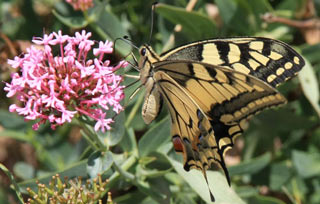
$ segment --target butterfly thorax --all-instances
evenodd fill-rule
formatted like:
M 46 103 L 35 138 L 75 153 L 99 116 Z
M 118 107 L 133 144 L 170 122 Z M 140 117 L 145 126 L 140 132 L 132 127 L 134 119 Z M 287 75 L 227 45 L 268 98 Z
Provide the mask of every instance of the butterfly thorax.
M 160 60 L 158 55 L 154 52 L 150 46 L 146 45 L 143 45 L 139 50 L 140 55 L 140 59 L 138 65 L 138 66 L 140 70 L 140 80 L 143 85 L 144 85 L 147 83 L 148 79 L 152 78 L 153 74 L 153 65 L 154 63 L 159 61 Z
M 152 122 L 158 115 L 161 109 L 162 103 L 162 98 L 158 90 L 157 85 L 153 77 L 154 73 L 154 63 L 158 62 L 161 58 L 154 52 L 150 46 L 146 45 L 141 47 L 139 51 L 140 55 L 140 59 L 138 64 L 140 71 L 140 80 L 143 85 L 144 85 L 146 94 L 145 93 L 145 98 L 142 110 L 142 115 L 145 123 L 148 124 Z

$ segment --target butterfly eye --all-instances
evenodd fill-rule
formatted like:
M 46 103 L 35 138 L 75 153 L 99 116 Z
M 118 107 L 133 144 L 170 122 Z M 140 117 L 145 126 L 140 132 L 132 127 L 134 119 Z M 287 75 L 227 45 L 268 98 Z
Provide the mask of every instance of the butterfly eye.
M 146 48 L 142 48 L 140 52 L 141 56 L 145 56 L 146 54 Z

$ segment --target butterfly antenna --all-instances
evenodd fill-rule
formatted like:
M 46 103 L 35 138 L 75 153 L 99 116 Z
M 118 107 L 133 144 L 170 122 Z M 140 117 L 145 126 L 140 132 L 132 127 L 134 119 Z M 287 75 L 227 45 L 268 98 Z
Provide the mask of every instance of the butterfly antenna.
M 151 28 L 149 37 L 148 44 L 150 44 L 152 36 L 154 25 L 154 16 L 155 8 L 158 3 L 159 2 L 155 2 L 152 4 L 151 17 Z
M 125 105 L 123 105 L 122 109 L 125 110 L 129 103 L 132 99 L 133 97 L 137 95 L 137 94 L 141 89 L 142 85 L 141 85 L 136 89 L 135 90 L 131 95 L 130 95 L 128 100 Z M 126 88 L 136 83 L 138 80 L 134 82 L 125 87 Z M 118 114 L 115 114 L 112 118 L 113 121 L 114 119 Z
M 137 83 L 140 79 L 138 79 L 134 81 L 133 82 L 126 86 L 124 87 L 127 88 L 128 88 Z M 132 75 L 128 76 L 131 78 L 130 76 Z
M 114 42 L 114 50 L 116 50 L 116 43 L 119 39 L 120 40 L 128 44 L 134 48 L 138 50 L 139 50 L 139 48 L 133 44 L 132 40 L 130 40 L 128 36 L 124 36 L 122 37 L 116 38 Z M 125 59 L 129 56 L 131 55 L 134 62 L 134 64 L 128 61 L 127 61 L 135 70 L 139 71 L 138 64 L 138 62 L 135 56 L 132 51 L 130 53 L 125 56 L 124 55 L 124 59 Z

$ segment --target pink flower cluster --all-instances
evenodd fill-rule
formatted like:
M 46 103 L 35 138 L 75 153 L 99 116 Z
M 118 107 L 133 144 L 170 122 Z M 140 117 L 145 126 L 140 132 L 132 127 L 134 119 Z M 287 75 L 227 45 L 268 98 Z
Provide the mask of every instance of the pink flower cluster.
M 7 62 L 14 68 L 19 68 L 18 72 L 12 74 L 12 79 L 11 83 L 6 83 L 4 90 L 8 92 L 7 97 L 17 96 L 24 106 L 20 107 L 13 103 L 9 109 L 12 112 L 16 111 L 19 115 L 23 115 L 26 120 L 40 120 L 33 127 L 33 129 L 38 129 L 39 125 L 49 121 L 53 129 L 57 126 L 71 121 L 74 116 L 86 116 L 90 117 L 96 121 L 94 129 L 104 131 L 110 129 L 110 124 L 114 121 L 106 116 L 106 112 L 111 106 L 113 111 L 118 113 L 123 109 L 119 102 L 124 98 L 123 86 L 119 84 L 123 81 L 123 77 L 113 73 L 120 68 L 127 66 L 127 62 L 121 61 L 117 66 L 111 66 L 109 60 L 103 60 L 105 54 L 113 53 L 112 42 L 99 42 L 99 47 L 93 50 L 94 59 L 88 59 L 89 52 L 95 43 L 89 39 L 91 34 L 84 31 L 75 33 L 74 37 L 63 35 L 61 31 L 57 33 L 45 34 L 43 38 L 37 37 L 33 39 L 33 43 L 43 46 L 43 50 L 32 45 L 22 57 L 17 57 Z M 61 54 L 53 55 L 54 50 Z
M 71 4 L 74 10 L 79 10 L 83 11 L 87 10 L 92 7 L 93 7 L 93 0 L 66 0 L 67 3 Z

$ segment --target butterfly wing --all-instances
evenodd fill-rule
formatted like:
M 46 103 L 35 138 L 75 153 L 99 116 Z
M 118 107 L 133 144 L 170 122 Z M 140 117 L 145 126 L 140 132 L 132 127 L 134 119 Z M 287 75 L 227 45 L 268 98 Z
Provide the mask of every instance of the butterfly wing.
M 215 66 L 209 64 L 186 61 L 167 61 L 155 63 L 154 78 L 158 89 L 168 106 L 172 122 L 171 133 L 175 150 L 183 154 L 185 170 L 196 169 L 200 170 L 204 173 L 215 161 L 223 169 L 229 183 L 230 181 L 223 157 L 227 149 L 233 146 L 235 137 L 241 134 L 245 128 L 247 119 L 264 109 L 281 104 L 286 102 L 285 98 L 274 88 L 260 80 L 248 75 L 226 68 Z
M 256 37 L 248 37 L 242 38 L 229 38 L 215 39 L 196 42 L 184 45 L 168 51 L 164 53 L 160 56 L 160 61 L 169 60 L 188 60 L 197 61 L 219 66 L 225 66 L 246 74 L 254 76 L 274 87 L 292 77 L 299 71 L 301 70 L 305 63 L 302 57 L 293 49 L 288 45 L 280 41 L 266 38 Z

